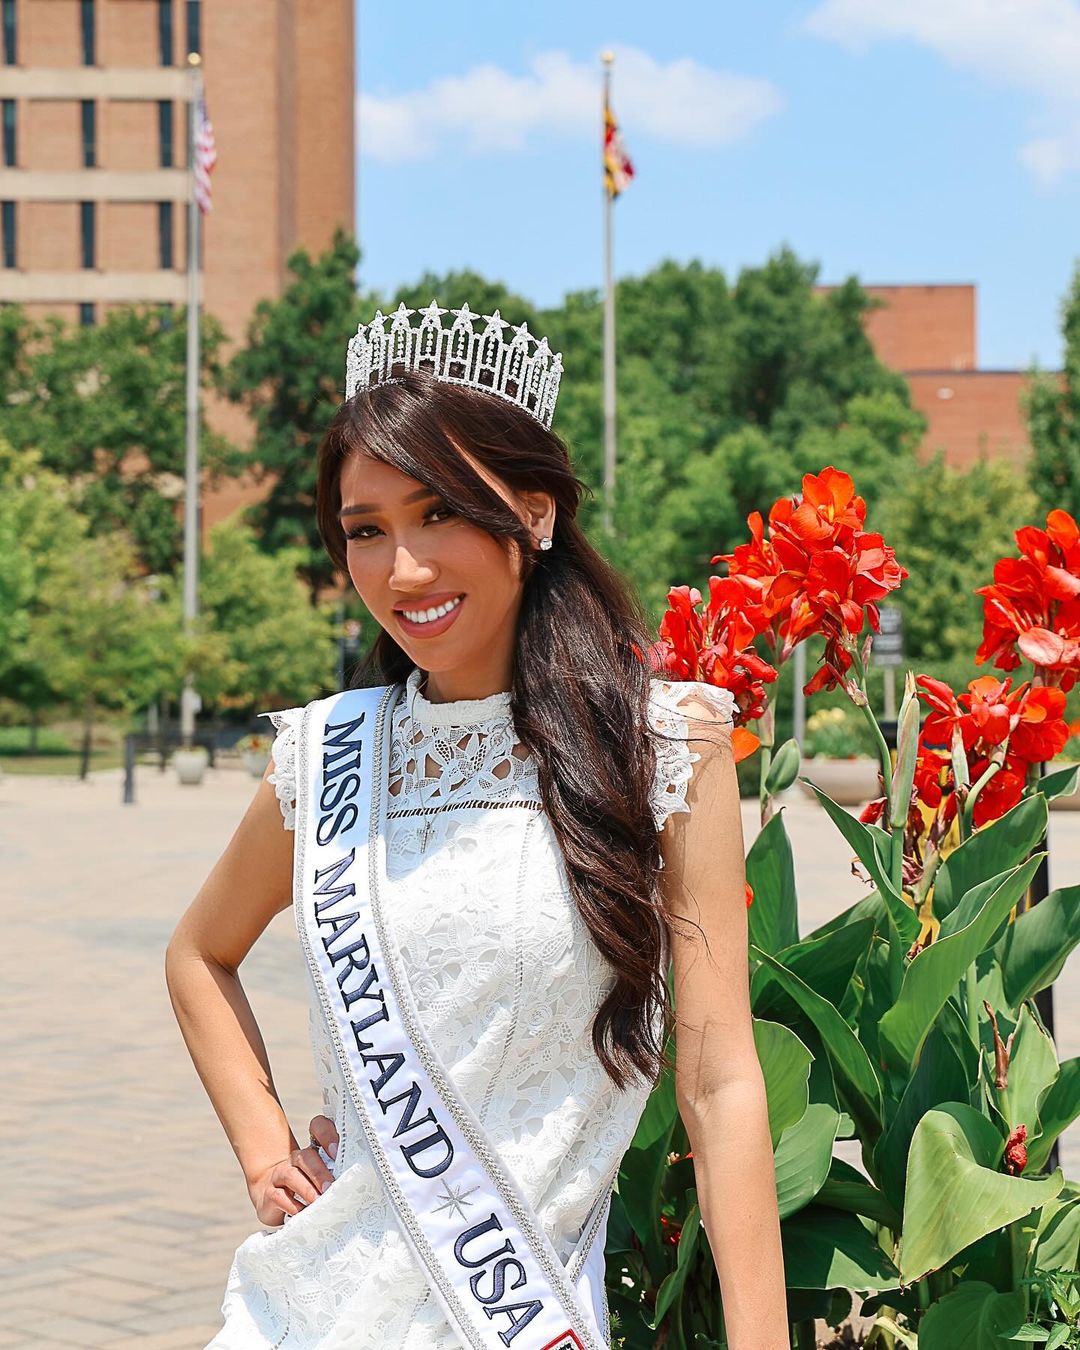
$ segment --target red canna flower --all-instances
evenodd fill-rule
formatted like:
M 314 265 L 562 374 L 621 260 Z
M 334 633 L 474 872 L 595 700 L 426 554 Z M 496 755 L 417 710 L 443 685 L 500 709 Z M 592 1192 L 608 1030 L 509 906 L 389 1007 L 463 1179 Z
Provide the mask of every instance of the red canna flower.
M 701 650 L 704 644 L 704 624 L 698 608 L 702 600 L 699 589 L 683 585 L 670 588 L 668 595 L 668 608 L 663 617 L 659 628 L 660 640 L 651 648 L 653 669 L 660 670 L 674 679 L 691 680 L 698 678 L 698 664 Z
M 754 896 L 753 890 L 749 882 L 745 882 L 745 900 L 746 908 L 749 908 L 753 902 Z
M 1055 686 L 1022 687 L 1010 700 L 1010 712 L 1015 719 L 1009 741 L 1009 753 L 1028 763 L 1040 763 L 1051 759 L 1061 751 L 1070 735 L 1069 727 L 1064 721 L 1066 698 L 1064 690 Z
M 1025 766 L 1023 761 L 1007 758 L 1004 765 L 989 780 L 980 791 L 972 812 L 972 823 L 977 828 L 998 819 L 1021 800 L 1025 783 Z M 969 773 L 973 782 L 977 782 L 992 762 L 986 758 L 977 758 L 970 761 Z
M 663 1240 L 673 1246 L 678 1246 L 681 1236 L 682 1226 L 674 1223 L 665 1216 L 661 1215 L 660 1220 L 661 1226 L 668 1230 L 664 1235 Z
M 711 560 L 727 562 L 730 578 L 740 578 L 759 595 L 760 628 L 782 664 L 798 643 L 816 632 L 827 637 L 824 664 L 806 687 L 807 694 L 839 684 L 852 663 L 851 648 L 867 620 L 875 633 L 880 626 L 876 602 L 898 587 L 907 573 L 880 535 L 864 531 L 866 502 L 856 494 L 850 476 L 830 466 L 818 474 L 803 477 L 801 497 L 779 499 L 769 512 L 768 538 L 759 513 L 747 518 L 752 540 L 729 555 L 718 555 Z
M 922 674 L 915 679 L 921 696 L 931 709 L 921 730 L 913 796 L 934 811 L 942 801 L 942 771 L 951 779 L 949 754 L 954 732 L 958 729 L 967 760 L 969 783 L 977 783 L 993 761 L 1000 766 L 981 790 L 971 814 L 976 828 L 1000 817 L 1021 799 L 1029 765 L 1051 759 L 1064 746 L 1070 731 L 1064 720 L 1066 697 L 1062 688 L 1024 684 L 1010 692 L 1011 680 L 986 675 L 970 682 L 966 694 L 956 695 L 947 684 Z M 947 796 L 944 824 L 955 814 L 955 798 Z
M 1004 1148 L 1003 1159 L 1006 1172 L 1010 1175 L 1016 1176 L 1021 1174 L 1027 1166 L 1027 1151 L 1026 1147 L 1027 1129 L 1026 1124 L 1020 1123 L 1010 1134 Z
M 1080 677 L 1080 531 L 1074 518 L 1063 510 L 1049 512 L 1045 531 L 1028 525 L 1014 533 L 1021 557 L 1000 559 L 995 563 L 993 584 L 977 589 L 984 598 L 984 636 L 975 658 L 978 664 L 989 660 L 999 669 L 1014 670 L 1025 657 L 1036 669 L 1036 681 L 1069 691 Z
M 859 816 L 859 820 L 865 824 L 876 824 L 883 818 L 886 801 L 885 796 L 869 801 Z
M 761 717 L 768 703 L 764 685 L 777 679 L 777 670 L 758 655 L 752 644 L 759 630 L 760 598 L 754 587 L 726 578 L 710 577 L 707 603 L 696 587 L 676 586 L 668 592 L 668 607 L 660 624 L 659 639 L 650 650 L 653 668 L 677 680 L 700 680 L 730 690 L 738 709 L 732 739 L 736 762 L 745 758 L 759 746 L 758 738 L 746 729 L 745 723 Z
M 927 744 L 924 727 L 918 747 L 913 786 L 913 797 L 933 811 L 937 811 L 944 806 L 944 824 L 950 823 L 955 814 L 955 799 L 952 795 L 953 786 L 952 771 L 947 754 Z
M 953 729 L 959 726 L 965 749 L 969 750 L 978 743 L 991 747 L 999 745 L 1008 738 L 1011 728 L 1011 709 L 1005 697 L 1012 683 L 1011 679 L 1000 680 L 992 676 L 979 677 L 969 683 L 967 694 L 957 696 L 946 683 L 921 674 L 916 680 L 922 696 L 931 709 L 923 727 L 930 744 L 951 745 Z

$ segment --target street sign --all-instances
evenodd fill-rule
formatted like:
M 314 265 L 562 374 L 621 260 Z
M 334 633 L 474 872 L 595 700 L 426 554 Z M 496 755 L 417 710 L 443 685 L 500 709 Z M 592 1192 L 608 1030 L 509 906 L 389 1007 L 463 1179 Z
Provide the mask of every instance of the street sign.
M 904 664 L 903 647 L 903 621 L 902 610 L 896 606 L 881 606 L 880 611 L 880 633 L 873 635 L 872 644 L 872 657 L 875 665 L 881 668 L 899 667 Z

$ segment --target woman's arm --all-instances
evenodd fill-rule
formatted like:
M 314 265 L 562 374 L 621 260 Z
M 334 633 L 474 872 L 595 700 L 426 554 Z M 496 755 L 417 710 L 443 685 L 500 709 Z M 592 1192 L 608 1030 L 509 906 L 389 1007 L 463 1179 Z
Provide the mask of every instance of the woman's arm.
M 273 786 L 264 778 L 234 835 L 175 930 L 166 951 L 166 978 L 173 1007 L 192 1060 L 240 1163 L 260 1221 L 273 1227 L 314 1199 L 333 1180 L 316 1149 L 299 1149 L 277 1096 L 263 1039 L 237 974 L 238 967 L 274 915 L 290 906 L 294 834 L 284 829 Z
M 692 749 L 699 754 L 686 798 L 691 812 L 671 815 L 661 833 L 664 898 L 674 919 L 673 950 L 676 1016 L 676 1098 L 692 1149 L 700 1211 L 720 1280 L 727 1337 L 731 1350 L 789 1350 L 784 1273 L 772 1151 L 764 1084 L 753 1037 L 750 1005 L 744 859 L 739 794 L 729 733 L 711 710 L 690 695 L 681 704 L 688 717 Z

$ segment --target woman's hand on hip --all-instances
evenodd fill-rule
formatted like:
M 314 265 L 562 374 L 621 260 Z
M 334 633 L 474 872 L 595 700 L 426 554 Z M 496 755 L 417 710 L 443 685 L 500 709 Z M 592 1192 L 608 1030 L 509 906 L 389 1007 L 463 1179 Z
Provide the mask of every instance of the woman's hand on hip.
M 286 1158 L 274 1164 L 248 1182 L 249 1194 L 258 1218 L 265 1226 L 274 1227 L 282 1224 L 286 1215 L 295 1215 L 325 1192 L 334 1180 L 319 1151 L 320 1146 L 332 1159 L 337 1155 L 337 1132 L 332 1122 L 326 1116 L 317 1116 L 310 1123 L 311 1144 L 307 1147 L 294 1149 Z

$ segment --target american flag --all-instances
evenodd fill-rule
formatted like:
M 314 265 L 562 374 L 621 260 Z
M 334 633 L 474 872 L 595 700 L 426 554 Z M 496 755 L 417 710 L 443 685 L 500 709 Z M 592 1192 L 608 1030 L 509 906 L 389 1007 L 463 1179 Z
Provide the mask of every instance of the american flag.
M 604 123 L 603 156 L 605 187 L 608 196 L 613 199 L 627 187 L 634 176 L 633 166 L 626 152 L 618 126 L 610 106 L 605 97 L 604 110 Z
M 200 210 L 205 215 L 211 211 L 211 189 L 210 176 L 216 162 L 217 155 L 212 125 L 207 114 L 205 99 L 200 92 L 195 110 L 196 120 L 194 142 L 195 146 L 194 171 L 195 197 Z

